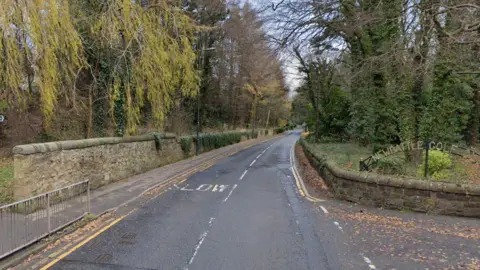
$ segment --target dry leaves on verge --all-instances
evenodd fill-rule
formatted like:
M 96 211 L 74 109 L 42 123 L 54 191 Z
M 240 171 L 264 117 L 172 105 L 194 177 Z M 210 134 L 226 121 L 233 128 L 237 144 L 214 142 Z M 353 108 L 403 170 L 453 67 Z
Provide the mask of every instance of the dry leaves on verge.
M 318 192 L 329 197 L 332 197 L 328 187 L 322 177 L 318 173 L 311 165 L 304 152 L 302 147 L 296 144 L 295 151 L 296 155 L 299 169 L 303 179 L 307 185 L 314 188 L 316 192 Z

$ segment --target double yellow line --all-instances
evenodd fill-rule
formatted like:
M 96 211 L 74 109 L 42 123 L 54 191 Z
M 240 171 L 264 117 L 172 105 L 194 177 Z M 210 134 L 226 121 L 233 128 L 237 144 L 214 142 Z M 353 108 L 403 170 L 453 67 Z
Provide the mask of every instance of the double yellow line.
M 310 195 L 307 188 L 306 188 L 304 183 L 296 167 L 294 152 L 295 143 L 294 143 L 291 149 L 290 154 L 290 159 L 291 169 L 293 174 L 296 181 L 296 184 L 301 196 L 306 198 L 308 200 L 315 203 L 319 202 L 323 202 L 326 200 L 319 199 L 314 197 Z

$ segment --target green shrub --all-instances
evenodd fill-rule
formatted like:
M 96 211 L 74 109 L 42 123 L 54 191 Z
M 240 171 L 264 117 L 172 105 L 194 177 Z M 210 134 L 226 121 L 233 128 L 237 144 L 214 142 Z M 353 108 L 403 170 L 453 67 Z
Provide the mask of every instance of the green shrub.
M 278 127 L 280 128 L 275 128 L 274 130 L 274 134 L 280 134 L 284 132 L 285 132 L 285 127 Z
M 14 173 L 13 166 L 14 165 L 9 162 L 4 161 L 0 159 L 0 205 L 14 201 L 13 200 L 13 185 Z
M 241 140 L 242 135 L 249 137 L 245 132 L 227 132 L 225 133 L 207 133 L 199 135 L 199 143 L 200 147 L 203 152 L 227 146 L 232 144 L 239 143 Z M 193 139 L 196 143 L 196 137 L 193 137 Z M 182 148 L 183 151 L 183 145 Z
M 189 156 L 192 146 L 193 140 L 192 136 L 182 136 L 184 137 L 180 137 L 180 142 L 181 148 L 185 155 Z
M 393 156 L 389 156 L 383 157 L 377 160 L 377 170 L 379 173 L 386 174 L 394 174 L 398 175 L 405 174 L 406 168 L 406 162 L 404 156 L 394 155 Z
M 436 150 L 429 150 L 428 169 L 428 173 L 432 178 L 437 179 L 444 179 L 448 178 L 450 174 L 447 170 L 452 166 L 452 161 L 448 153 L 446 153 Z M 417 175 L 423 177 L 425 170 L 425 154 L 423 154 L 423 163 L 419 167 L 417 171 Z

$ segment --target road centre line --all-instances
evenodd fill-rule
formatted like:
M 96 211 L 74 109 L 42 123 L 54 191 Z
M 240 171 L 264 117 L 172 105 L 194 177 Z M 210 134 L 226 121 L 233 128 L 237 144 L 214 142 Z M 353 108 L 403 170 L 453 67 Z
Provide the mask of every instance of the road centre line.
M 245 170 L 244 172 L 239 179 L 240 180 L 242 180 L 245 176 L 247 174 L 248 170 Z
M 237 186 L 237 184 L 235 184 L 232 188 L 228 195 L 227 196 L 224 200 L 224 202 L 228 202 L 227 201 L 232 194 L 234 190 Z
M 253 160 L 251 164 L 249 166 L 251 167 L 256 161 L 256 160 L 257 159 Z
M 197 255 L 198 251 L 205 239 L 208 234 L 209 230 L 206 230 L 200 237 L 198 242 L 194 249 L 194 252 L 189 262 L 189 266 L 193 262 L 196 255 Z M 211 227 L 215 218 L 211 217 L 209 223 L 209 228 Z
M 207 169 L 215 164 L 219 159 L 234 155 L 244 149 L 246 149 L 259 144 L 252 144 L 245 147 L 239 150 L 228 153 L 223 154 L 209 161 L 200 164 L 192 168 L 182 172 L 166 180 L 162 183 L 154 186 L 148 189 L 141 193 L 141 195 L 133 199 L 138 199 L 139 197 L 144 195 L 153 190 L 161 188 L 165 188 L 174 183 L 173 186 L 179 189 L 178 184 L 185 182 L 188 178 L 181 179 L 185 177 L 187 177 L 194 174 L 199 171 Z M 119 222 L 127 216 L 136 210 L 132 210 L 127 214 L 118 218 L 102 228 L 69 250 L 65 252 L 49 263 L 41 268 L 41 270 L 48 269 L 73 252 L 83 246 L 90 241 Z M 270 140 L 275 138 L 270 138 L 260 142 L 262 143 Z M 234 185 L 234 186 L 229 195 L 230 196 L 234 189 L 238 185 Z M 159 196 L 170 189 L 165 189 Z M 211 224 L 214 219 L 213 217 L 209 223 Z M 124 204 L 134 201 L 130 200 Z M 273 145 L 273 144 L 268 147 L 265 151 Z M 182 191 L 188 184 L 181 189 Z M 63 248 L 69 248 L 67 246 Z M 177 180 L 182 179 L 180 181 Z
M 257 156 L 256 159 L 260 158 L 262 154 L 261 154 Z

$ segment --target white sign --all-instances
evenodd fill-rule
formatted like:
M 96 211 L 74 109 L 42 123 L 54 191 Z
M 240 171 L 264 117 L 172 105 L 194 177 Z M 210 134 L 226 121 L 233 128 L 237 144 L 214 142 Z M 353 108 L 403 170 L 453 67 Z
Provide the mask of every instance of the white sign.
M 0 115 L 0 123 L 3 122 L 4 122 L 5 118 L 3 115 Z

